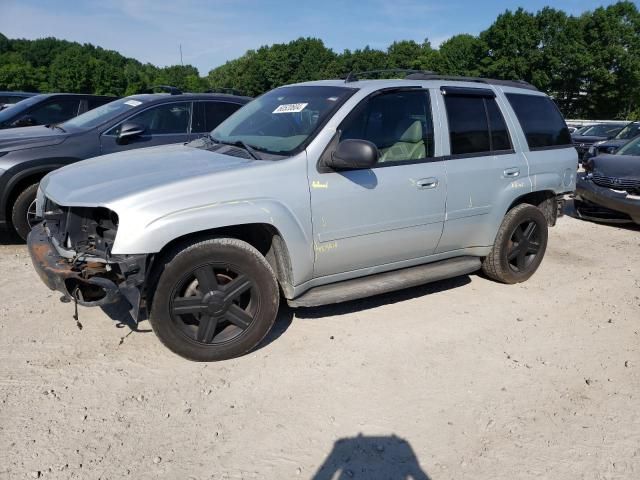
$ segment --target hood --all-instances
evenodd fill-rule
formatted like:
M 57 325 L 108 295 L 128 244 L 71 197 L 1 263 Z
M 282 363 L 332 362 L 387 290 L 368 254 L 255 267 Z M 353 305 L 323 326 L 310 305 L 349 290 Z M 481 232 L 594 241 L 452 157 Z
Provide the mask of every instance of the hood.
M 600 155 L 592 159 L 593 163 L 593 173 L 609 177 L 622 178 L 635 178 L 640 180 L 640 156 L 620 155 Z
M 181 183 L 187 184 L 189 180 L 197 178 L 203 181 L 213 180 L 210 176 L 226 171 L 268 164 L 272 162 L 243 159 L 182 145 L 165 145 L 122 152 L 97 157 L 69 165 L 54 171 L 45 177 L 40 183 L 47 196 L 61 206 L 90 206 L 101 205 L 105 206 L 134 195 L 139 195 L 157 189 L 172 187 L 172 191 L 179 191 Z
M 592 144 L 598 141 L 608 140 L 608 137 L 604 136 L 588 136 L 576 135 L 572 135 L 572 139 L 574 143 L 579 144 L 583 143 L 586 144 Z
M 67 138 L 68 134 L 56 128 L 50 128 L 43 126 L 33 126 L 31 127 L 25 127 L 6 129 L 0 130 L 0 152 L 10 151 L 54 145 L 62 143 Z
M 616 149 L 622 146 L 628 142 L 630 141 L 627 139 L 623 140 L 617 139 L 611 139 L 603 142 L 596 146 L 600 149 L 605 149 L 611 147 L 615 147 Z

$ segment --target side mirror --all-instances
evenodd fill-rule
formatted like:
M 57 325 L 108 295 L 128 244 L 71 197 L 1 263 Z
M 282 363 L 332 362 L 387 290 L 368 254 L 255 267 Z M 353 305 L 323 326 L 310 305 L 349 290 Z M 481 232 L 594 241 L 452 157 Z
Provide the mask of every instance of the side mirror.
M 348 139 L 340 142 L 330 158 L 326 160 L 326 166 L 334 170 L 357 169 L 367 169 L 371 168 L 377 164 L 379 157 L 379 152 L 375 144 L 366 140 L 354 139 Z
M 145 127 L 141 125 L 134 123 L 126 122 L 121 125 L 120 131 L 117 138 L 117 143 L 122 144 L 126 144 L 131 139 L 141 135 L 145 132 Z
M 12 123 L 12 126 L 16 127 L 20 127 L 35 126 L 37 123 L 35 119 L 31 116 L 27 115 L 24 116 L 19 118 Z

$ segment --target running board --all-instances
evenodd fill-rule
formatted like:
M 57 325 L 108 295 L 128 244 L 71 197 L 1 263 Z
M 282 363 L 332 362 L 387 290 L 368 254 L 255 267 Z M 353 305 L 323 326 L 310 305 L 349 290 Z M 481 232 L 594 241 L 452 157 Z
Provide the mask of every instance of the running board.
M 287 301 L 291 307 L 311 307 L 339 303 L 408 288 L 471 273 L 481 268 L 481 262 L 480 257 L 464 256 L 394 271 L 381 273 L 312 288 L 297 298 Z

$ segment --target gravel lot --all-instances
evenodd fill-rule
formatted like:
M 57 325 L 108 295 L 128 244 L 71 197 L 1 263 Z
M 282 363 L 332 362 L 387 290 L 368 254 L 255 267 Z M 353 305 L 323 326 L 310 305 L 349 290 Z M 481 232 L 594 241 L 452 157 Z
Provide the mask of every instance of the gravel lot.
M 529 282 L 515 286 L 500 285 L 475 275 L 339 306 L 283 311 L 275 332 L 261 348 L 246 357 L 217 364 L 198 364 L 185 361 L 163 348 L 144 321 L 134 334 L 98 309 L 80 309 L 81 331 L 72 318 L 73 309 L 42 284 L 31 267 L 26 248 L 5 238 L 0 248 L 0 479 L 28 478 L 63 479 L 163 478 L 170 479 L 408 478 L 423 479 L 640 479 L 640 228 L 599 225 L 564 216 L 551 232 L 547 254 L 540 270 Z

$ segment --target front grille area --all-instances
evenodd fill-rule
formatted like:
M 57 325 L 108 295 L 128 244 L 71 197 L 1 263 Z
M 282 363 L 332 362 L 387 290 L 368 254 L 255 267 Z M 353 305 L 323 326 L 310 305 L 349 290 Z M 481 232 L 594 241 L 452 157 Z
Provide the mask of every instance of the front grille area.
M 630 192 L 640 192 L 640 179 L 626 178 L 621 178 L 606 176 L 593 172 L 593 182 L 600 186 L 617 190 L 624 190 Z

